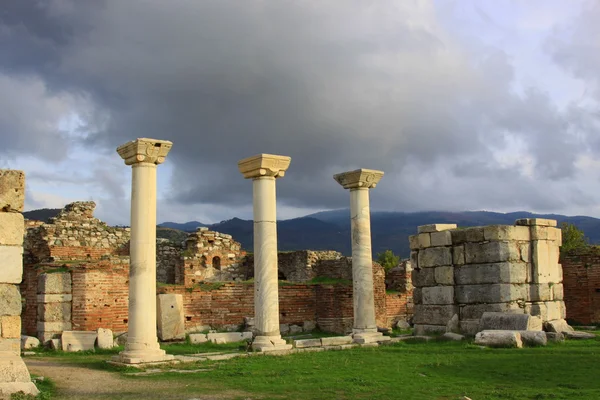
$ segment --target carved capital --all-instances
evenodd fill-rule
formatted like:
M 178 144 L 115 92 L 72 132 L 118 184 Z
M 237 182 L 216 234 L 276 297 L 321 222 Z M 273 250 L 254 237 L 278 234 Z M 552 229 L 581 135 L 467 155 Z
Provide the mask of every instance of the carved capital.
M 359 170 L 350 171 L 334 175 L 333 178 L 346 189 L 367 188 L 375 188 L 378 183 L 384 174 L 384 172 L 382 171 L 366 169 L 357 169 Z
M 168 141 L 146 138 L 138 138 L 137 140 L 131 141 L 120 146 L 117 149 L 118 154 L 124 159 L 126 165 L 132 165 L 138 163 L 144 163 L 159 164 L 163 163 L 172 146 L 172 142 Z
M 270 177 L 278 178 L 284 176 L 285 172 L 288 168 L 291 161 L 291 157 L 277 155 L 265 154 L 264 153 L 238 161 L 238 165 L 239 171 L 243 174 L 244 178 L 249 179 L 249 178 Z

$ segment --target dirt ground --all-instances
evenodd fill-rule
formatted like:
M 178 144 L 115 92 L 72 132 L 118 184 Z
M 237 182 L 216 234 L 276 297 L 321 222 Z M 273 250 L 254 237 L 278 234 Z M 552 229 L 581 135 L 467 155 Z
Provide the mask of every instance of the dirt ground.
M 24 360 L 31 374 L 51 379 L 56 384 L 56 394 L 51 398 L 59 400 L 84 399 L 88 400 L 99 399 L 136 399 L 151 400 L 155 399 L 176 400 L 199 400 L 252 399 L 243 393 L 227 391 L 213 396 L 200 393 L 182 393 L 182 389 L 177 382 L 129 379 L 121 376 L 117 373 L 88 368 L 80 365 L 70 364 L 51 358 L 25 358 Z

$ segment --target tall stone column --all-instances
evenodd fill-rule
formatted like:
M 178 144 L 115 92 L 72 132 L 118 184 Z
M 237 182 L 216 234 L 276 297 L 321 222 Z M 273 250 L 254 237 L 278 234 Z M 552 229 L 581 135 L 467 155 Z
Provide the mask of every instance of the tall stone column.
M 125 350 L 115 357 L 115 361 L 131 364 L 166 361 L 174 358 L 160 349 L 157 337 L 156 304 L 156 169 L 165 159 L 172 146 L 172 142 L 145 138 L 139 138 L 117 147 L 117 152 L 125 161 L 125 165 L 132 165 L 131 224 L 130 249 L 130 263 L 128 335 Z
M 334 175 L 334 179 L 346 189 L 350 190 L 351 233 L 352 251 L 353 298 L 354 312 L 353 338 L 356 343 L 367 343 L 389 339 L 377 331 L 375 312 L 373 277 L 370 220 L 369 189 L 374 188 L 384 174 L 382 171 L 363 169 L 346 172 Z
M 281 337 L 279 327 L 278 269 L 277 248 L 276 211 L 276 190 L 275 179 L 283 176 L 291 161 L 290 157 L 266 154 L 262 154 L 238 161 L 238 167 L 244 178 L 253 180 L 254 247 L 254 288 L 255 326 L 259 333 L 254 339 L 252 348 L 261 351 L 286 350 L 292 348 Z

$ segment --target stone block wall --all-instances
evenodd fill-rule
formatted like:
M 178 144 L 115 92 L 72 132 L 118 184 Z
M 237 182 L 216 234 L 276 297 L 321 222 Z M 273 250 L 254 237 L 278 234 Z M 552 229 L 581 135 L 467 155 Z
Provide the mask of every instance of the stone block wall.
M 163 283 L 172 284 L 176 283 L 176 271 L 183 271 L 183 263 L 184 265 L 182 254 L 184 248 L 182 244 L 172 242 L 167 239 L 158 238 L 156 250 L 157 256 L 157 260 L 156 264 L 157 268 L 157 281 Z
M 351 280 L 351 266 L 349 270 L 350 261 L 340 262 L 340 260 L 347 258 L 337 251 L 323 251 L 299 250 L 297 251 L 290 251 L 278 252 L 278 275 L 279 279 L 298 283 L 307 282 L 318 276 L 321 277 L 330 277 L 336 279 L 347 279 Z M 254 273 L 254 256 L 251 254 L 245 257 L 245 266 L 248 279 L 252 278 Z M 325 265 L 330 265 L 331 272 Z
M 414 320 L 416 333 L 444 332 L 448 321 L 456 314 L 459 318 L 461 332 L 472 335 L 477 332 L 480 318 L 485 311 L 527 313 L 539 318 L 540 322 L 565 319 L 565 308 L 563 298 L 562 269 L 559 263 L 559 247 L 562 241 L 560 229 L 556 228 L 556 221 L 539 219 L 523 219 L 516 222 L 515 226 L 503 226 L 499 225 L 456 229 L 456 225 L 428 225 L 419 227 L 418 234 L 410 237 L 411 261 L 415 267 L 412 273 L 414 289 Z
M 45 273 L 38 276 L 37 281 L 37 312 L 36 335 L 42 343 L 46 343 L 49 339 L 59 338 L 61 333 L 65 330 L 72 330 L 72 285 L 71 274 L 68 272 L 58 272 L 54 273 Z
M 567 311 L 566 316 L 569 322 L 588 325 L 600 323 L 600 247 L 594 246 L 590 246 L 585 248 L 572 251 L 567 254 L 562 255 L 561 260 L 563 270 L 564 300 Z

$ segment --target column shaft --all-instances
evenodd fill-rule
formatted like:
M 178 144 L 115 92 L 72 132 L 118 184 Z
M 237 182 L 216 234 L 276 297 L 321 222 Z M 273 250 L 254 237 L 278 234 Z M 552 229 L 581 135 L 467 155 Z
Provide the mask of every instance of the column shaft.
M 374 301 L 372 260 L 370 223 L 369 188 L 355 188 L 350 190 L 351 208 L 352 265 L 353 283 L 354 327 L 355 331 L 365 332 L 368 331 L 377 331 Z

